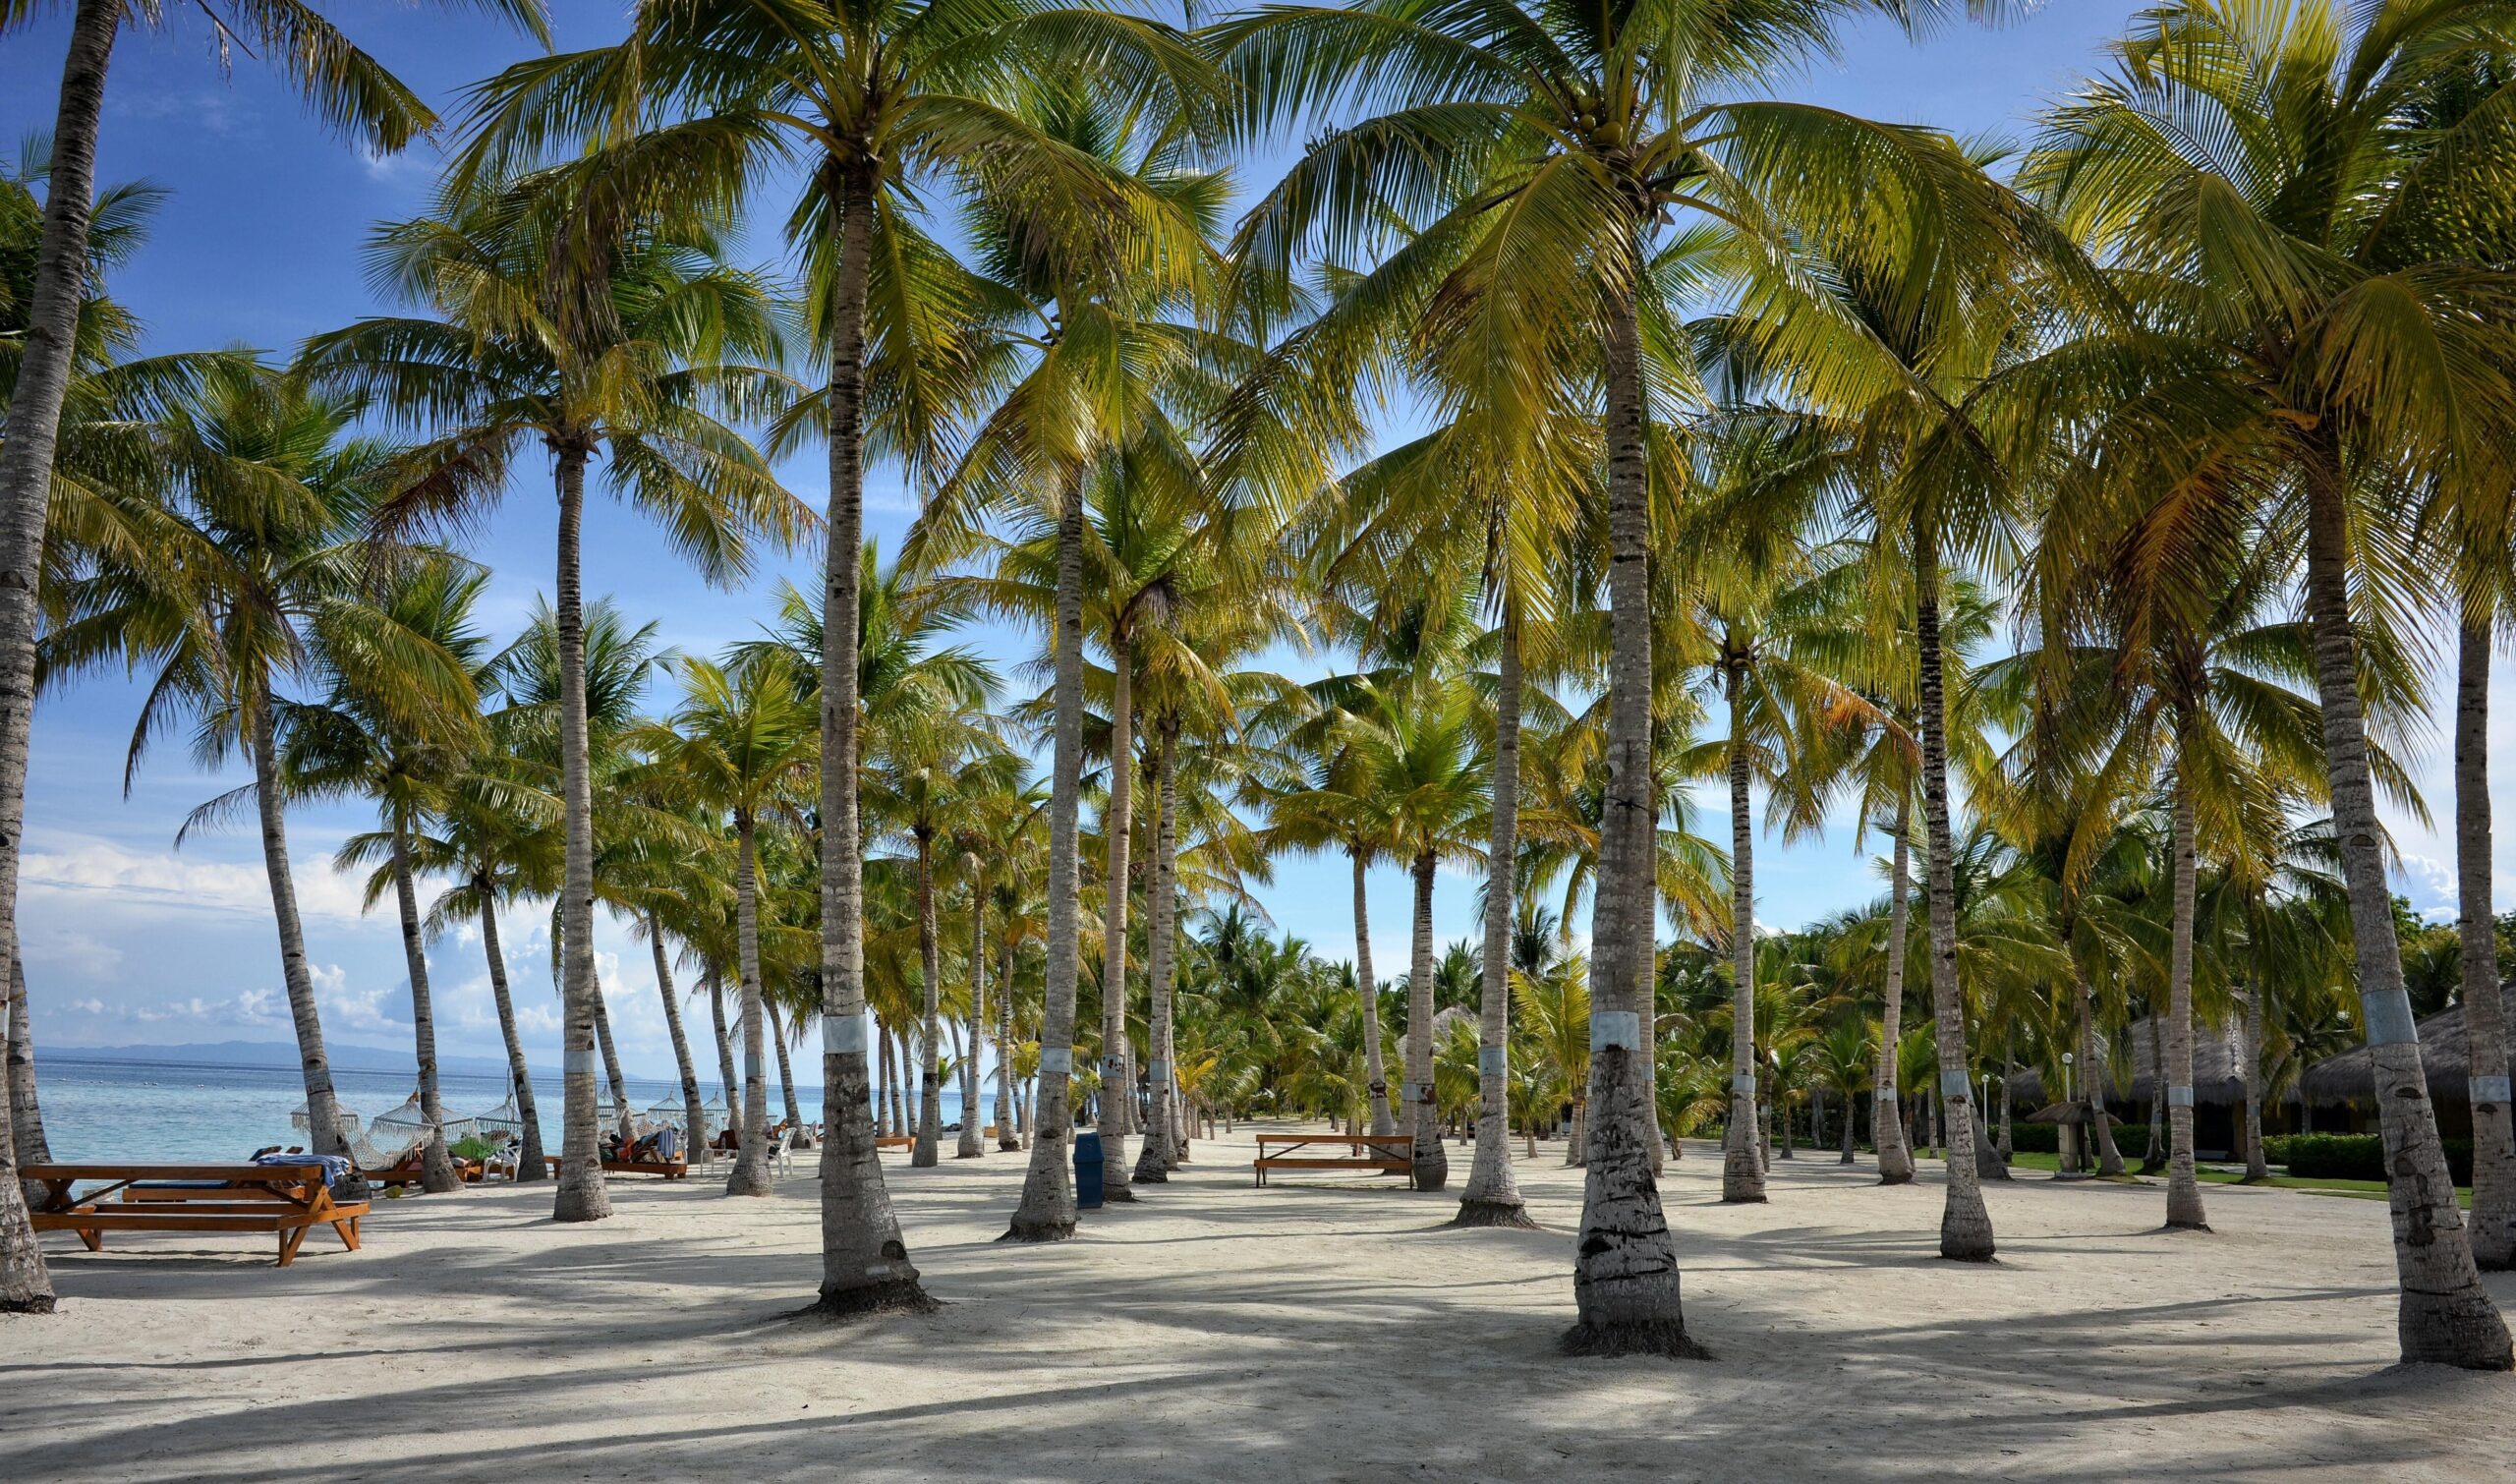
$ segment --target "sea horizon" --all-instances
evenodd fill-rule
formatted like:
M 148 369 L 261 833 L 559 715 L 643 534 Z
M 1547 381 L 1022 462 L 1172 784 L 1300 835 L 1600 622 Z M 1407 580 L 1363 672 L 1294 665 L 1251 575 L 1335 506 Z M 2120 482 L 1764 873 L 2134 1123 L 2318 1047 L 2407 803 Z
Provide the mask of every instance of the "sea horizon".
M 229 1061 L 136 1058 L 70 1048 L 36 1051 L 37 1087 L 51 1157 L 60 1163 L 120 1160 L 239 1161 L 264 1145 L 302 1145 L 308 1135 L 290 1124 L 290 1114 L 305 1102 L 299 1069 Z M 400 1106 L 416 1091 L 416 1070 L 333 1064 L 333 1078 L 340 1105 L 367 1120 Z M 447 1070 L 439 1075 L 440 1098 L 450 1120 L 486 1114 L 508 1097 L 504 1074 Z M 531 1067 L 546 1148 L 556 1151 L 559 1129 L 558 1073 Z M 631 1075 L 624 1079 L 637 1112 L 681 1100 L 679 1081 Z M 823 1119 L 821 1088 L 797 1085 L 795 1099 L 808 1122 Z M 944 1122 L 957 1122 L 960 1110 L 956 1087 L 943 1092 Z M 769 1099 L 772 1117 L 782 1117 L 784 1100 L 772 1075 Z M 725 1091 L 715 1079 L 701 1081 L 702 1099 L 718 1100 Z

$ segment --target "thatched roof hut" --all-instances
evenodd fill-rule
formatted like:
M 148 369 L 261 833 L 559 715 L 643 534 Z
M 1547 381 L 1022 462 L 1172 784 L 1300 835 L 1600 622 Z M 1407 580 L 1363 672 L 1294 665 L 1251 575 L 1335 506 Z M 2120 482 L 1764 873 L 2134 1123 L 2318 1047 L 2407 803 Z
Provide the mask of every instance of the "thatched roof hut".
M 2212 1027 L 2197 1023 L 2194 1029 L 2194 1082 L 2197 1104 L 2233 1106 L 2243 1101 L 2243 1051 L 2239 1026 Z M 2124 1033 L 2130 1055 L 2129 1083 L 2118 1081 L 2110 1090 L 2110 1100 L 2118 1102 L 2143 1102 L 2154 1096 L 2157 1083 L 2156 1049 L 2163 1045 L 2165 1026 L 2159 1024 L 2153 1037 L 2150 1016 L 2132 1023 Z M 2019 1104 L 2035 1105 L 2049 1102 L 2040 1072 L 2023 1068 L 2012 1081 L 2012 1095 Z
M 2432 1101 L 2461 1103 L 2469 1098 L 2470 1056 L 2463 1006 L 2454 1005 L 2417 1024 L 2422 1059 Z M 2302 1075 L 2299 1085 L 2307 1100 L 2319 1106 L 2374 1101 L 2372 1053 L 2364 1046 L 2312 1064 Z

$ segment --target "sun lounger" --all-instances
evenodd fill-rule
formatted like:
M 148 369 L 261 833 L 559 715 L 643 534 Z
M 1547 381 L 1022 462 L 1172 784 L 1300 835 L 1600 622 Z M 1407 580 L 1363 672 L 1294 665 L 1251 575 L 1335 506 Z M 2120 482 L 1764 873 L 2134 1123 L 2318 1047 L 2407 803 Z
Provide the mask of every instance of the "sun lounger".
M 688 1166 L 685 1161 L 677 1158 L 669 1161 L 638 1161 L 607 1159 L 600 1161 L 600 1167 L 605 1172 L 656 1174 L 667 1179 L 686 1178 Z M 560 1167 L 562 1157 L 555 1155 L 545 1156 L 546 1164 L 554 1173 Z

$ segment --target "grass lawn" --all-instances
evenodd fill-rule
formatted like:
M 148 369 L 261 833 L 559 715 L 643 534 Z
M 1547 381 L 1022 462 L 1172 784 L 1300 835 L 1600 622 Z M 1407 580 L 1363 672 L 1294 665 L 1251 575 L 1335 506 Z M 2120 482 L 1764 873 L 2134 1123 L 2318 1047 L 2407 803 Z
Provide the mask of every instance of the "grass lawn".
M 2272 1186 L 2357 1199 L 2383 1201 L 2388 1194 L 2382 1181 L 2324 1178 L 2303 1178 L 2275 1174 L 2266 1182 Z M 2014 1169 L 2057 1171 L 2060 1165 L 2057 1154 L 2021 1151 L 2015 1154 L 2011 1162 Z M 2204 1183 L 2237 1184 L 2242 1182 L 2242 1174 L 2203 1167 L 2197 1171 L 2199 1178 Z M 2468 1211 L 2471 1205 L 2471 1192 L 2468 1186 L 2458 1187 L 2458 1201 Z

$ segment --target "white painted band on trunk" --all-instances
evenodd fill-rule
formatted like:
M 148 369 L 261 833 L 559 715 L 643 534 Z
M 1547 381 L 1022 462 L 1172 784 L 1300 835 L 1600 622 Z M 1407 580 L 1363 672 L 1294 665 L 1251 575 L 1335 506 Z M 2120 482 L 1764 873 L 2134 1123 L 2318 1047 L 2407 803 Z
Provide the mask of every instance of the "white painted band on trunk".
M 1591 1047 L 1594 1052 L 1612 1049 L 1636 1050 L 1641 1045 L 1639 1013 L 1630 1011 L 1596 1011 L 1591 1019 Z
M 1875 1090 L 1872 1097 L 1875 1102 L 1895 1103 L 1901 1100 L 1897 1090 L 1891 1089 Z
M 765 1060 L 761 1055 L 746 1052 L 743 1064 L 746 1080 L 765 1080 Z
M 1148 1079 L 1154 1084 L 1158 1086 L 1165 1080 L 1167 1072 L 1167 1064 L 1160 1060 L 1150 1060 L 1147 1064 L 1146 1071 Z
M 825 1055 L 866 1055 L 868 1048 L 868 1036 L 863 1015 L 824 1015 L 822 1022 L 823 1043 Z
M 1401 1085 L 1401 1103 L 1411 1103 L 1430 1101 L 1424 1094 L 1423 1084 L 1407 1081 Z
M 2473 1104 L 2504 1104 L 2511 1101 L 2511 1078 L 2506 1076 L 2490 1077 L 2472 1077 L 2469 1083 L 2469 1098 Z
M 1969 1074 L 1963 1068 L 1955 1069 L 1943 1069 L 1940 1074 L 1940 1088 L 1943 1098 L 1965 1098 L 1970 1094 L 1971 1086 Z
M 1070 1048 L 1045 1048 L 1040 1052 L 1039 1069 L 1042 1074 L 1070 1075 L 1072 1070 L 1072 1053 Z
M 1508 1046 L 1479 1046 L 1479 1076 L 1498 1078 L 1508 1077 L 1509 1058 Z
M 563 1071 L 566 1076 L 587 1075 L 597 1075 L 597 1054 L 593 1048 L 566 1050 L 563 1060 Z
M 1757 1079 L 1753 1073 L 1734 1073 L 1731 1082 L 1731 1091 L 1736 1095 L 1752 1097 L 1756 1091 Z
M 2192 1086 L 2169 1084 L 2166 1090 L 2167 1106 L 2171 1108 L 2193 1108 L 2195 1104 L 2195 1090 Z
M 1124 1061 L 1119 1057 L 1104 1057 L 1100 1064 L 1101 1074 L 1105 1079 L 1115 1081 L 1122 1079 L 1124 1070 Z
M 2406 991 L 2377 991 L 2362 994 L 2362 1005 L 2367 1031 L 2367 1043 L 2372 1046 L 2417 1044 L 2418 1036 L 2408 995 Z

